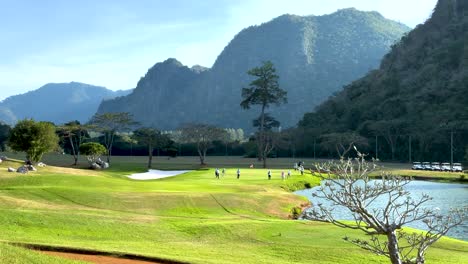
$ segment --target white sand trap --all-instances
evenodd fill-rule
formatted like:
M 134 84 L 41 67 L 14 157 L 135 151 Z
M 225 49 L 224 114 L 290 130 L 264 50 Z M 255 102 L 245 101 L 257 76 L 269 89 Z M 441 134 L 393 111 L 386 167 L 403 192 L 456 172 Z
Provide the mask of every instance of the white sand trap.
M 182 174 L 191 171 L 189 170 L 172 171 L 152 170 L 147 171 L 149 172 L 133 174 L 129 176 L 127 176 L 131 179 L 138 180 L 149 180 L 165 178 L 174 176 Z

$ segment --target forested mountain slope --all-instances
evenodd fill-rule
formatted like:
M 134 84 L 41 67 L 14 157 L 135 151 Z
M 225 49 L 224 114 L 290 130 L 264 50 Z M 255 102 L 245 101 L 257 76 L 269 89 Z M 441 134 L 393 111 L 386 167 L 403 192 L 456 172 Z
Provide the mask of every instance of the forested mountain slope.
M 355 131 L 370 139 L 377 135 L 383 138 L 386 145 L 395 149 L 396 159 L 408 159 L 408 145 L 411 140 L 415 158 L 445 161 L 450 160 L 450 135 L 453 131 L 456 159 L 461 160 L 468 141 L 468 124 L 468 1 L 440 0 L 437 5 L 431 18 L 403 37 L 384 58 L 379 69 L 372 71 L 364 77 L 350 84 L 341 92 L 317 107 L 315 112 L 306 114 L 300 123 L 303 128 L 320 127 L 319 134 Z
M 353 9 L 344 9 L 329 15 L 319 16 L 304 16 L 284 15 L 264 24 L 247 28 L 238 33 L 218 57 L 211 69 L 197 67 L 189 69 L 173 58 L 161 63 L 157 63 L 139 82 L 133 94 L 114 100 L 108 100 L 102 103 L 98 112 L 120 112 L 124 111 L 132 113 L 139 122 L 163 129 L 173 129 L 186 122 L 204 122 L 226 127 L 237 127 L 251 130 L 252 119 L 258 116 L 257 110 L 245 111 L 240 108 L 241 88 L 247 86 L 251 80 L 246 72 L 253 67 L 260 66 L 262 61 L 271 60 L 276 67 L 280 78 L 280 86 L 288 92 L 288 104 L 271 110 L 284 127 L 295 125 L 301 116 L 335 92 L 341 89 L 343 85 L 362 76 L 370 70 L 378 66 L 382 57 L 389 49 L 409 28 L 399 23 L 386 19 L 376 12 L 364 12 Z

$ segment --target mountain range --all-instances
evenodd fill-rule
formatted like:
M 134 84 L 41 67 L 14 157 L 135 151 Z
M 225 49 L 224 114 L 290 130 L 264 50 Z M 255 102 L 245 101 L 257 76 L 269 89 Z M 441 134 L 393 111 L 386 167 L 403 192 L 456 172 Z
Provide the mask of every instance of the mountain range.
M 385 55 L 379 68 L 346 86 L 345 89 L 318 106 L 315 111 L 305 115 L 299 124 L 306 128 L 319 128 L 318 134 L 356 132 L 367 138 L 381 137 L 384 141 L 379 145 L 388 149 L 387 153 L 392 153 L 392 159 L 409 160 L 408 145 L 412 146 L 413 156 L 420 159 L 446 161 L 450 159 L 450 146 L 453 146 L 455 160 L 462 160 L 468 144 L 468 1 L 439 0 L 430 19 L 404 36 L 401 41 L 394 45 L 389 53 Z
M 293 126 L 307 112 L 311 110 L 345 85 L 362 76 L 379 65 L 382 58 L 389 50 L 392 44 L 398 41 L 409 28 L 402 24 L 387 19 L 376 12 L 363 12 L 352 8 L 340 10 L 332 14 L 320 16 L 306 16 L 284 15 L 258 26 L 252 26 L 241 31 L 234 37 L 217 58 L 212 68 L 196 66 L 189 68 L 175 59 L 171 59 L 155 64 L 139 81 L 134 91 L 129 95 L 102 101 L 97 113 L 112 112 L 130 112 L 136 120 L 144 125 L 166 130 L 176 128 L 185 123 L 200 122 L 226 127 L 242 128 L 252 132 L 252 120 L 260 113 L 254 109 L 246 111 L 239 106 L 241 99 L 241 89 L 247 86 L 252 79 L 246 74 L 248 70 L 268 60 L 273 62 L 280 77 L 280 87 L 288 92 L 288 104 L 270 109 L 271 114 L 279 120 L 283 127 Z
M 71 121 L 77 120 L 83 123 L 87 122 L 92 115 L 97 111 L 99 105 L 103 99 L 109 99 L 129 94 L 132 90 L 118 91 L 112 91 L 103 87 L 91 85 L 75 82 L 69 83 L 50 83 L 43 86 L 36 90 L 22 94 L 9 97 L 0 102 L 0 121 L 9 124 L 13 124 L 22 119 L 28 118 L 32 118 L 38 121 L 48 121 L 60 124 Z

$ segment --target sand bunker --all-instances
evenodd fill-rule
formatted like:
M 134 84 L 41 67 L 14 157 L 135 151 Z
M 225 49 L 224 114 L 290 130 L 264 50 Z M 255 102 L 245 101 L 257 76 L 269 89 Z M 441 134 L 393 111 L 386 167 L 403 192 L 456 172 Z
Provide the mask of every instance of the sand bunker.
M 129 179 L 140 180 L 149 180 L 165 178 L 174 176 L 189 172 L 189 170 L 172 171 L 152 170 L 147 171 L 149 172 L 133 174 L 127 177 L 131 178 Z

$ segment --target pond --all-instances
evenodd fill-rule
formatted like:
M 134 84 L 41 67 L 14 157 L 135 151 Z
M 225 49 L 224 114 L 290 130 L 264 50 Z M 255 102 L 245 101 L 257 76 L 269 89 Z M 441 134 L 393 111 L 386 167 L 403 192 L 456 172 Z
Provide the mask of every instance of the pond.
M 423 181 L 412 181 L 405 187 L 411 194 L 413 198 L 420 197 L 424 193 L 434 198 L 425 204 L 425 207 L 434 208 L 439 208 L 442 213 L 447 213 L 450 208 L 459 208 L 468 206 L 468 185 L 464 184 L 450 183 L 443 183 Z M 453 228 L 449 231 L 448 236 L 468 241 L 468 224 L 466 220 L 465 222 L 458 226 Z M 327 206 L 327 202 L 312 196 L 312 192 L 316 191 L 318 187 L 313 187 L 315 188 L 296 191 L 295 194 L 307 197 L 313 204 L 320 202 Z M 342 207 L 335 207 L 333 216 L 337 219 L 346 220 L 353 220 L 352 216 L 346 208 Z M 408 226 L 420 229 L 424 229 L 425 225 L 421 222 L 414 222 Z M 377 208 L 379 205 L 383 206 L 385 199 L 375 201 Z

